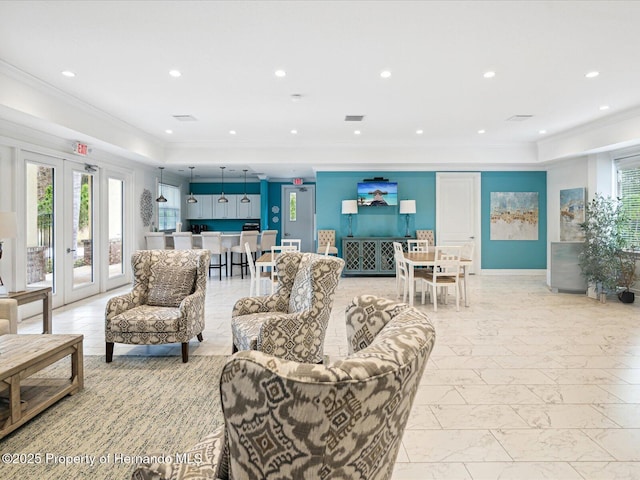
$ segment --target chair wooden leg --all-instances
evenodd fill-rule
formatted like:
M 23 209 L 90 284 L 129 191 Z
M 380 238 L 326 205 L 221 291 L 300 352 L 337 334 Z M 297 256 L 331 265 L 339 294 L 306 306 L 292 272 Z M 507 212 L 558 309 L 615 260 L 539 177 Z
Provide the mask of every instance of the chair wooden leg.
M 197 337 L 198 341 L 202 342 L 203 341 L 203 337 L 202 333 L 197 334 Z
M 182 345 L 182 359 L 183 363 L 187 363 L 188 361 L 189 347 L 189 343 L 187 342 L 183 342 Z
M 219 254 L 219 280 L 221 281 L 222 263 L 222 254 Z
M 106 363 L 108 363 L 112 362 L 114 349 L 114 343 L 112 342 L 106 342 Z

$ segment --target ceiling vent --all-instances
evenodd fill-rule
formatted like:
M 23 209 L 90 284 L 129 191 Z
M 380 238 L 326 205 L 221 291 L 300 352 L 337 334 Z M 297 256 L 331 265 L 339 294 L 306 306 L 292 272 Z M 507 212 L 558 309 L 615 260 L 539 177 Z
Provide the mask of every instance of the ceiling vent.
M 174 119 L 175 119 L 182 122 L 193 122 L 197 121 L 197 119 L 191 115 L 172 115 Z
M 363 121 L 364 117 L 364 115 L 346 115 L 345 117 L 345 121 L 350 122 L 359 122 Z
M 525 121 L 533 117 L 533 115 L 525 114 L 527 115 L 514 115 L 508 118 L 506 121 L 513 122 L 520 122 Z

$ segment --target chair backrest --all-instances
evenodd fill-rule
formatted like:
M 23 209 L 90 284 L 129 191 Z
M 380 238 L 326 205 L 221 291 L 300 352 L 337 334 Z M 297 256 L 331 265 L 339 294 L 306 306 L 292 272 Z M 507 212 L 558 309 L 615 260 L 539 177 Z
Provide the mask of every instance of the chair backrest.
M 257 250 L 258 237 L 259 231 L 242 231 L 240 235 L 240 239 L 239 244 L 244 250 L 244 246 L 247 242 L 249 244 L 251 252 L 256 252 Z
M 173 232 L 172 235 L 174 243 L 174 250 L 189 250 L 193 248 L 193 243 L 192 232 Z
M 165 243 L 165 234 L 162 232 L 149 232 L 145 234 L 146 249 L 148 250 L 161 249 L 165 249 L 166 244 Z
M 435 331 L 428 318 L 419 311 L 404 304 L 372 296 L 360 296 L 346 310 L 348 341 L 356 344 L 355 353 L 329 366 L 305 364 L 285 360 L 257 351 L 242 351 L 232 356 L 224 367 L 220 383 L 228 455 L 222 461 L 227 461 L 234 478 L 356 479 L 390 480 L 414 398 L 426 364 L 435 342 Z M 258 432 L 278 432 L 270 437 L 274 454 L 295 460 L 273 463 L 267 455 L 256 456 L 254 444 L 245 440 L 254 436 Z M 297 428 L 281 428 L 290 424 L 290 412 L 295 412 Z
M 271 247 L 275 245 L 278 231 L 276 230 L 265 230 L 261 232 L 260 243 L 260 249 L 263 253 L 271 250 Z
M 317 230 L 318 247 L 323 247 L 328 244 L 331 246 L 335 246 L 335 230 Z
M 300 251 L 301 247 L 301 239 L 282 239 L 281 244 L 283 246 L 294 246 L 296 247 L 296 251 Z
M 209 267 L 210 255 L 207 250 L 200 250 L 140 250 L 133 253 L 131 259 L 132 270 L 134 278 L 132 293 L 134 297 L 139 298 L 141 304 L 146 304 L 149 292 L 149 281 L 154 271 L 184 270 L 186 266 L 195 266 L 195 274 L 194 293 L 200 291 L 205 292 Z M 202 305 L 202 317 L 204 314 L 204 305 Z
M 475 243 L 473 242 L 467 242 L 462 245 L 462 246 L 460 254 L 461 255 L 461 259 L 468 259 L 473 260 L 474 253 L 475 249 Z
M 222 246 L 222 238 L 220 232 L 211 232 L 207 231 L 201 233 L 202 239 L 202 248 L 209 250 L 213 254 L 219 255 L 226 252 L 227 248 Z
M 433 230 L 416 230 L 416 238 L 419 240 L 427 240 L 431 246 L 435 245 L 435 239 Z
M 455 246 L 439 246 L 435 247 L 433 277 L 440 277 L 445 276 L 448 277 L 458 277 L 460 269 L 460 258 L 461 246 L 457 245 Z
M 408 239 L 407 242 L 407 247 L 409 252 L 417 252 L 428 253 L 429 249 L 429 240 L 412 239 Z

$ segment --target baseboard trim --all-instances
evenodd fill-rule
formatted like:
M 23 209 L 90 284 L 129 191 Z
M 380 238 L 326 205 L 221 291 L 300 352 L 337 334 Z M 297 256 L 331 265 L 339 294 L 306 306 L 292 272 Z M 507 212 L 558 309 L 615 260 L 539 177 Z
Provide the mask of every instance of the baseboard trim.
M 481 275 L 530 275 L 535 275 L 546 276 L 548 270 L 544 269 L 481 269 Z

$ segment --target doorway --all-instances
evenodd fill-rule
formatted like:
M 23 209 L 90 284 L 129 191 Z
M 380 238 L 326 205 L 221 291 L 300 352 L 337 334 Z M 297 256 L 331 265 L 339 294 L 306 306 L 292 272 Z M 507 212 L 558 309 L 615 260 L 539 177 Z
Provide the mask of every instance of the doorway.
M 481 245 L 480 225 L 481 217 L 480 173 L 464 172 L 460 173 L 436 173 L 436 245 L 459 245 L 469 242 L 474 242 L 474 257 L 470 273 L 475 273 L 481 270 L 481 257 L 480 253 Z
M 301 239 L 301 251 L 306 252 L 316 252 L 314 239 L 315 225 L 315 185 L 299 186 L 286 185 L 282 187 L 282 204 L 283 208 L 282 219 L 282 239 Z

